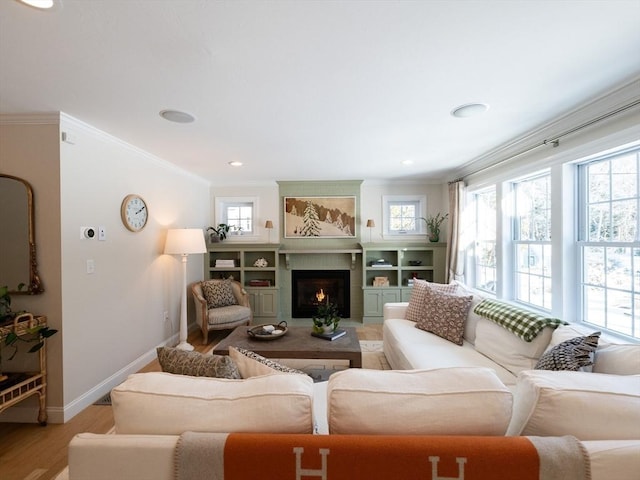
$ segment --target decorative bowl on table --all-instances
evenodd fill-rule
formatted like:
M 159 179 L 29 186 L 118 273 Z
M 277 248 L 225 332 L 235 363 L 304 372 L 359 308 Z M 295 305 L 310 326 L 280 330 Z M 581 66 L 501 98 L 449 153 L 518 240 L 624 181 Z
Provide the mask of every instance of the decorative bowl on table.
M 288 330 L 287 327 L 287 322 L 284 320 L 277 324 L 264 324 L 255 326 L 248 329 L 247 333 L 250 338 L 261 340 L 272 340 L 280 338 L 286 334 Z

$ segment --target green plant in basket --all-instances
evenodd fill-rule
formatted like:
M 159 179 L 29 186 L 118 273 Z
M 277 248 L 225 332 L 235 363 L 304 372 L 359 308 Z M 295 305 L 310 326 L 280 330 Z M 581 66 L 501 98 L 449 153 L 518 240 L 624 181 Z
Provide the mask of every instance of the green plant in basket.
M 326 330 L 333 331 L 338 328 L 339 323 L 341 319 L 337 305 L 332 303 L 323 303 L 318 306 L 316 315 L 312 317 L 314 326 L 313 327 L 314 332 L 321 333 L 328 331 Z
M 18 343 L 34 343 L 27 353 L 34 353 L 40 350 L 44 345 L 45 339 L 50 337 L 57 333 L 57 329 L 52 329 L 46 326 L 40 325 L 26 329 L 27 335 L 23 337 L 19 336 L 13 331 L 9 331 L 0 343 L 0 381 L 6 379 L 6 376 L 2 374 L 2 355 L 3 347 L 11 350 L 7 360 L 12 360 L 18 352 Z M 20 321 L 20 317 L 32 315 L 23 312 L 14 312 L 11 308 L 11 298 L 8 291 L 8 287 L 2 286 L 0 289 L 0 326 L 6 325 L 10 327 L 14 320 Z M 18 289 L 22 289 L 22 284 Z

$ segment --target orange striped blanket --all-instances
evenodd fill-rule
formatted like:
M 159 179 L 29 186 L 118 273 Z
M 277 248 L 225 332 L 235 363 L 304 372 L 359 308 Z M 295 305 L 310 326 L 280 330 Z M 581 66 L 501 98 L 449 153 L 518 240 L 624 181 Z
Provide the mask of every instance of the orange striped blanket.
M 590 480 L 588 455 L 579 441 L 573 437 L 509 437 L 338 435 L 272 434 L 220 434 L 187 432 L 182 435 L 176 448 L 176 480 L 183 480 L 384 480 L 585 480 Z

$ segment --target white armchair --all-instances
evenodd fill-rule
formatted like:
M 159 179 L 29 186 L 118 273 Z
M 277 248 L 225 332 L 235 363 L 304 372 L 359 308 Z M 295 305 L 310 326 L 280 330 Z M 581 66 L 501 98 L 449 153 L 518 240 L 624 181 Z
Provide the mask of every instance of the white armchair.
M 196 310 L 196 319 L 202 330 L 204 344 L 208 344 L 208 332 L 212 330 L 218 330 L 231 329 L 241 325 L 250 325 L 252 320 L 252 312 L 249 301 L 249 296 L 240 283 L 236 281 L 230 281 L 234 297 L 236 298 L 237 304 L 218 307 L 210 307 L 204 295 L 202 287 L 202 282 L 194 282 L 191 287 Z M 225 282 L 226 280 L 207 280 L 207 282 Z

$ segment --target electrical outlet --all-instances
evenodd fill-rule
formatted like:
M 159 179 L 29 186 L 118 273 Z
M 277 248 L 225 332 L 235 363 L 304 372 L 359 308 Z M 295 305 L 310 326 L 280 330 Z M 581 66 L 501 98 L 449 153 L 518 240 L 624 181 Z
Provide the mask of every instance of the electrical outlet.
M 93 259 L 88 259 L 86 262 L 86 272 L 87 274 L 91 274 L 95 273 L 95 263 Z
M 164 311 L 163 314 L 163 322 L 168 322 L 169 320 L 169 315 L 168 311 Z

